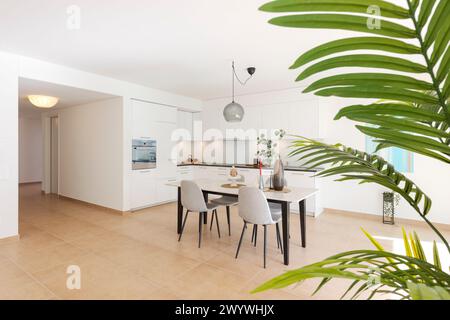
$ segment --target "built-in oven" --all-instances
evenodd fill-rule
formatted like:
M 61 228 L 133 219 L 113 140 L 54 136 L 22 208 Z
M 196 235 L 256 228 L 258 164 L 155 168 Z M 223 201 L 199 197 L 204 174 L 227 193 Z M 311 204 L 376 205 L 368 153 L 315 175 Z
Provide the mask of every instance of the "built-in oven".
M 150 139 L 145 139 L 142 138 L 138 139 L 133 139 L 132 144 L 132 170 L 140 170 L 151 169 L 156 168 L 157 162 L 157 144 L 156 140 Z

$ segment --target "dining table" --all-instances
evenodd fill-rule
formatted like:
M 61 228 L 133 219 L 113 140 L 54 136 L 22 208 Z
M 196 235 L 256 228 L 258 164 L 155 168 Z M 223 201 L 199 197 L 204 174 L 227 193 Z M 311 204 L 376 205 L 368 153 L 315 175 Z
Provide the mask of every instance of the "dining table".
M 292 204 L 298 204 L 299 208 L 301 243 L 301 247 L 306 247 L 306 200 L 318 193 L 318 189 L 297 187 L 288 187 L 281 191 L 269 189 L 265 189 L 264 192 L 268 202 L 273 203 L 280 204 L 282 213 L 282 226 L 283 260 L 285 265 L 289 265 L 290 247 L 290 219 L 291 217 L 290 208 Z M 209 195 L 216 195 L 223 196 L 238 197 L 239 187 L 246 185 L 244 184 L 237 186 L 230 186 L 230 182 L 208 179 L 193 179 L 202 191 L 205 201 L 208 202 Z M 167 184 L 178 188 L 178 193 L 177 198 L 178 202 L 177 211 L 177 233 L 180 234 L 182 228 L 183 208 L 181 198 L 181 180 Z M 204 215 L 204 223 L 207 224 L 207 215 Z M 252 186 L 257 187 L 257 185 L 250 184 L 246 186 Z

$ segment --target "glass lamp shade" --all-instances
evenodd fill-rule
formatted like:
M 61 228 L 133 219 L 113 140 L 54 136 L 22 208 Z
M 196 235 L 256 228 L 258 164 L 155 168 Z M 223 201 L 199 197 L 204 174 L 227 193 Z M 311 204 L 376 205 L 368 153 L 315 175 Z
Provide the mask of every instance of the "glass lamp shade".
M 229 104 L 224 108 L 223 113 L 224 117 L 227 122 L 241 122 L 243 119 L 244 115 L 244 111 L 243 107 L 239 104 L 233 101 L 233 102 Z
M 41 108 L 50 108 L 54 106 L 58 103 L 59 99 L 56 97 L 47 96 L 39 95 L 29 95 L 28 98 L 31 103 L 35 106 Z

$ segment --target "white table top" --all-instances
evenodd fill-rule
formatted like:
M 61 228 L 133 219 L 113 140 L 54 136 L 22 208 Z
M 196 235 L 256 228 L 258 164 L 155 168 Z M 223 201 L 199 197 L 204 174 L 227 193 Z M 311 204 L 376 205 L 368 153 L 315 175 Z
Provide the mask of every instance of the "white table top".
M 307 188 L 293 187 L 287 187 L 291 191 L 287 193 L 281 192 L 268 191 L 264 192 L 268 200 L 282 201 L 292 203 L 297 203 L 310 197 L 315 195 L 318 191 L 318 189 Z M 227 181 L 223 181 L 203 179 L 196 179 L 194 180 L 203 191 L 214 192 L 231 195 L 238 195 L 239 189 L 231 188 L 226 188 L 220 186 L 231 182 Z M 180 187 L 180 182 L 175 182 L 169 183 L 167 185 L 176 187 Z M 257 187 L 257 185 L 247 185 L 252 186 Z

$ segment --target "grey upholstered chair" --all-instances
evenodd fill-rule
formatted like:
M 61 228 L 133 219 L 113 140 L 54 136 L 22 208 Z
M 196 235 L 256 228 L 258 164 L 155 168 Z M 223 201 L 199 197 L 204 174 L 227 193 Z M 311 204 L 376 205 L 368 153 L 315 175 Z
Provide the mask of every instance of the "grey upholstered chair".
M 214 199 L 211 200 L 211 203 L 215 204 L 219 206 L 225 206 L 226 208 L 228 227 L 229 234 L 231 237 L 231 222 L 230 211 L 230 207 L 235 205 L 238 204 L 238 199 L 237 197 L 227 196 L 221 196 L 221 197 Z M 213 214 L 211 221 L 210 230 L 212 229 L 214 216 Z M 217 219 L 217 214 L 216 216 L 216 221 Z
M 181 183 L 181 201 L 183 208 L 187 209 L 185 217 L 182 226 L 178 241 L 180 241 L 183 233 L 187 218 L 189 213 L 194 212 L 199 212 L 199 236 L 198 247 L 201 247 L 203 216 L 210 211 L 212 212 L 212 216 L 216 215 L 216 223 L 218 232 L 220 238 L 220 233 L 218 221 L 217 216 L 217 209 L 218 205 L 211 203 L 206 203 L 201 190 L 199 186 L 193 181 L 183 180 Z
M 277 225 L 277 241 L 280 246 L 281 244 L 281 240 L 278 223 L 281 221 L 281 208 L 278 206 L 270 206 L 263 192 L 259 189 L 255 187 L 244 187 L 239 190 L 239 214 L 244 221 L 244 224 L 236 254 L 236 258 L 238 257 L 244 234 L 247 227 L 247 224 L 262 225 L 264 229 L 264 268 L 266 268 L 267 235 L 267 225 Z

